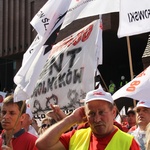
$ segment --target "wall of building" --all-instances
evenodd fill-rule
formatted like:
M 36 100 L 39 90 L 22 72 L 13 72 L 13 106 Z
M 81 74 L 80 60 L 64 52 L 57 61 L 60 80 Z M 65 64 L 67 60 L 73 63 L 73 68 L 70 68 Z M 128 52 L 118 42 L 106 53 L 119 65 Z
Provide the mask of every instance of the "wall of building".
M 0 68 L 0 82 L 2 90 L 6 85 L 9 89 L 10 89 L 14 87 L 13 82 L 13 77 L 16 73 L 20 67 L 22 62 L 23 54 L 28 48 L 33 40 L 36 34 L 36 32 L 35 32 L 30 24 L 30 22 L 34 16 L 45 3 L 48 0 L 0 0 L 0 57 L 1 61 Z M 11 79 L 11 82 L 8 80 Z M 7 72 L 6 70 L 7 67 Z

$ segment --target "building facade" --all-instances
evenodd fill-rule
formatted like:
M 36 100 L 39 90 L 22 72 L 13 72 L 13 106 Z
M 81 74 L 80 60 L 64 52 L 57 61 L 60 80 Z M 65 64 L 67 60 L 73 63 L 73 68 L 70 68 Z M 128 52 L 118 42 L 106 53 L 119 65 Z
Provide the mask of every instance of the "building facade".
M 14 76 L 20 67 L 22 62 L 23 54 L 27 49 L 30 45 L 34 38 L 36 34 L 36 32 L 35 32 L 30 24 L 31 20 L 38 11 L 44 4 L 47 1 L 45 0 L 0 0 L 0 73 L 0 90 L 2 90 L 5 88 L 9 90 L 10 92 L 10 89 L 14 88 L 13 79 Z

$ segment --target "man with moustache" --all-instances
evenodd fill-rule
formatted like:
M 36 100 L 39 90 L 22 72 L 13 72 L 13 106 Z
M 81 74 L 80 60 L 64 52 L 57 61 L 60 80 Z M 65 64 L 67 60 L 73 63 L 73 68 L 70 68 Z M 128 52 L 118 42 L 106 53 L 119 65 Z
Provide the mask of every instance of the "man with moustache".
M 13 95 L 9 95 L 4 99 L 1 112 L 2 116 L 2 118 L 1 122 L 3 129 L 0 139 L 0 150 L 37 150 L 37 148 L 35 146 L 35 142 L 37 138 L 33 135 L 29 134 L 31 133 L 26 132 L 24 128 L 22 128 L 22 122 L 23 122 L 25 118 L 26 106 L 23 101 L 14 102 L 14 100 Z
M 84 101 L 84 107 L 77 108 L 73 113 L 68 116 L 57 123 L 53 125 L 43 133 L 43 135 L 37 139 L 36 144 L 37 148 L 41 150 L 84 150 L 116 150 L 139 150 L 139 147 L 137 143 L 131 135 L 124 132 L 120 130 L 120 129 L 113 125 L 114 123 L 114 119 L 116 116 L 116 109 L 113 103 L 113 100 L 110 93 L 106 92 L 100 87 L 98 89 L 88 92 Z M 86 121 L 88 122 L 90 126 L 86 128 L 77 130 L 73 130 L 66 133 L 65 132 L 72 126 L 76 124 L 79 124 Z

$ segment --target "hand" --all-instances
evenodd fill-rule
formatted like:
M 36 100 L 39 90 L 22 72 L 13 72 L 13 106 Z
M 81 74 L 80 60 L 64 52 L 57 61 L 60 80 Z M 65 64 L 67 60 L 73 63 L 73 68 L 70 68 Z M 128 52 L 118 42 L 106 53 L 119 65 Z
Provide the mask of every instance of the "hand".
M 4 150 L 13 150 L 12 140 L 7 144 L 9 145 L 2 145 L 1 149 Z
M 86 107 L 83 106 L 81 107 L 80 107 L 74 110 L 73 113 L 69 116 L 73 116 L 76 121 L 77 125 L 78 124 L 88 121 L 87 120 L 85 113 L 85 109 L 84 108 Z
M 57 113 L 62 110 L 60 108 L 59 105 L 56 105 L 50 104 L 51 107 L 54 112 Z
M 59 121 L 67 116 L 66 115 L 60 108 L 59 105 L 54 105 L 50 104 L 51 107 L 53 111 L 51 113 L 50 115 L 49 113 L 50 117 L 51 117 L 55 119 L 57 121 Z

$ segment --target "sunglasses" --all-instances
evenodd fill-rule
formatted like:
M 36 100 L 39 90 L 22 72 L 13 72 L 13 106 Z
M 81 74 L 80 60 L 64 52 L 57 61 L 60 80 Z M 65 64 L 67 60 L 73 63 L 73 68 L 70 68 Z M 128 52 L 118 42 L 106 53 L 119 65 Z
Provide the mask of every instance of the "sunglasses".
M 44 124 L 40 127 L 44 128 L 48 127 L 46 128 L 50 127 L 50 124 Z

